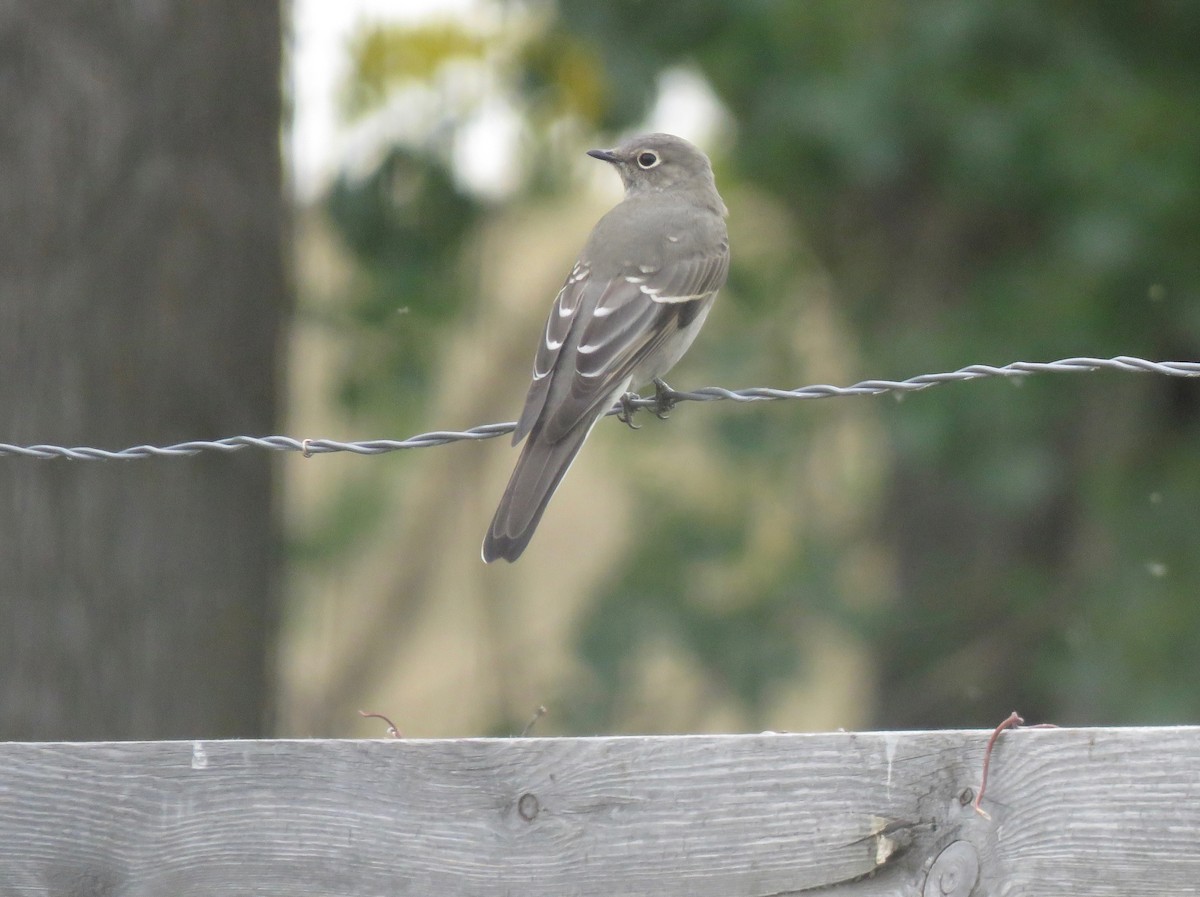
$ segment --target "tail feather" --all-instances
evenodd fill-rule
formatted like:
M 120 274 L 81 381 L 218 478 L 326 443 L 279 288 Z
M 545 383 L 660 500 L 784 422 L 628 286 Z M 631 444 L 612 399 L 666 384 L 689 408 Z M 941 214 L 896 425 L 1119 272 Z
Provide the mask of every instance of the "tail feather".
M 513 563 L 522 554 L 533 535 L 548 504 L 599 417 L 582 421 L 553 443 L 543 440 L 540 424 L 529 435 L 483 542 L 482 557 L 486 564 L 501 558 Z

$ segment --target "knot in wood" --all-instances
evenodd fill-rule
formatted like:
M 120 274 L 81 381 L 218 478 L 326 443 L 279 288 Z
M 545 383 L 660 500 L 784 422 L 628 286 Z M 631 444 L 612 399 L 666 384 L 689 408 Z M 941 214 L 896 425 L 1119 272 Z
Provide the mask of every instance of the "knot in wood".
M 978 879 L 979 867 L 978 855 L 975 847 L 967 841 L 960 840 L 951 843 L 936 858 L 928 874 L 923 891 L 923 897 L 969 897 Z
M 540 807 L 537 797 L 532 793 L 525 793 L 519 798 L 517 807 L 519 816 L 527 822 L 531 822 L 536 818 L 540 811 Z

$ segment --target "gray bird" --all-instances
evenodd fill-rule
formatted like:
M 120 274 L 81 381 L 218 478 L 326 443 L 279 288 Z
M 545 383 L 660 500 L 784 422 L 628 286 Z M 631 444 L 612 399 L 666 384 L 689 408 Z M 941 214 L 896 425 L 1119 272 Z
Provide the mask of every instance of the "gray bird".
M 534 361 L 533 379 L 513 437 L 513 445 L 528 437 L 482 545 L 482 558 L 487 564 L 500 557 L 514 562 L 526 548 L 550 500 L 596 422 L 629 390 L 653 382 L 662 390 L 661 378 L 682 356 L 696 336 L 729 272 L 729 246 L 725 222 L 726 208 L 716 188 L 709 159 L 693 144 L 676 136 L 658 133 L 634 138 L 611 150 L 590 150 L 588 155 L 612 164 L 624 181 L 625 198 L 599 220 L 555 301 Z

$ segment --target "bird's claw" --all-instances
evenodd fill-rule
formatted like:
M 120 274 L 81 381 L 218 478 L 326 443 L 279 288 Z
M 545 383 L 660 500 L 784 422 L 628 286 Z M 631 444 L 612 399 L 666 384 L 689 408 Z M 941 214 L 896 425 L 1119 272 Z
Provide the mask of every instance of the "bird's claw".
M 661 420 L 666 420 L 678 401 L 674 390 L 660 377 L 653 380 L 655 391 L 653 413 Z
M 661 420 L 666 420 L 678 401 L 677 393 L 661 378 L 655 378 L 653 382 L 655 387 L 654 403 L 649 409 Z M 641 429 L 640 425 L 633 423 L 633 416 L 639 408 L 635 403 L 643 399 L 639 394 L 631 391 L 622 395 L 620 399 L 621 410 L 616 415 L 618 419 L 632 429 Z
M 622 410 L 616 414 L 617 419 L 624 423 L 631 429 L 640 429 L 641 427 L 633 422 L 633 417 L 638 409 L 634 402 L 641 397 L 635 392 L 625 392 L 619 400 Z

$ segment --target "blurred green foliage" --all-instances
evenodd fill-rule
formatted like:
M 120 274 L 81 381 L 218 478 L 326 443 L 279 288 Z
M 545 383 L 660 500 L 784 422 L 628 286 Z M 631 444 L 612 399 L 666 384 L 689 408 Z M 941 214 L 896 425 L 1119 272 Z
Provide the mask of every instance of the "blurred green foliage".
M 1200 6 L 1178 2 L 1062 6 L 1028 2 L 752 3 L 559 0 L 564 25 L 596 46 L 616 98 L 604 126 L 619 130 L 634 126 L 653 100 L 657 74 L 668 66 L 694 66 L 705 76 L 735 121 L 737 143 L 725 162 L 734 177 L 762 187 L 787 204 L 830 271 L 858 347 L 872 363 L 862 375 L 899 376 L 971 363 L 1120 353 L 1200 358 Z M 893 437 L 889 493 L 876 528 L 900 561 L 893 603 L 859 622 L 881 656 L 879 725 L 985 725 L 1016 705 L 1030 715 L 1073 722 L 1180 721 L 1200 718 L 1200 690 L 1186 672 L 1200 655 L 1200 475 L 1200 391 L 1194 384 L 1147 378 L 1139 383 L 1098 376 L 1083 382 L 1029 382 L 1018 392 L 1004 386 L 938 390 L 882 409 Z M 591 626 L 601 629 L 638 599 L 626 573 Z M 792 569 L 797 601 L 813 600 L 823 564 Z M 665 579 L 677 582 L 707 551 L 676 551 Z M 767 624 L 760 635 L 766 657 L 792 630 Z M 780 296 L 756 298 L 762 315 L 780 315 Z M 789 434 L 771 431 L 756 438 L 764 448 Z
M 342 389 L 342 400 L 355 410 L 370 408 L 388 415 L 413 415 L 422 410 L 439 344 L 437 336 L 454 322 L 472 295 L 461 273 L 462 246 L 483 212 L 480 202 L 456 186 L 446 165 L 434 156 L 395 146 L 369 175 L 358 180 L 342 175 L 333 186 L 324 204 L 331 222 L 358 263 L 362 277 L 351 312 L 357 323 L 378 332 L 381 351 L 365 353 L 349 373 Z
M 566 114 L 611 134 L 634 128 L 654 102 L 662 72 L 681 65 L 701 73 L 725 106 L 737 139 L 716 163 L 722 188 L 754 187 L 781 205 L 798 233 L 789 253 L 764 256 L 734 247 L 735 322 L 712 348 L 710 372 L 724 384 L 796 385 L 804 364 L 775 322 L 795 319 L 795 291 L 780 286 L 813 273 L 815 257 L 830 275 L 850 358 L 862 357 L 861 377 L 899 377 L 971 364 L 1124 353 L 1153 358 L 1200 358 L 1200 5 L 1162 0 L 1131 4 L 1041 4 L 1026 0 L 927 0 L 911 3 L 558 0 L 554 14 L 510 55 L 506 73 L 537 134 Z M 753 725 L 773 684 L 803 665 L 797 649 L 809 612 L 833 615 L 868 639 L 879 662 L 878 726 L 990 725 L 1012 710 L 1064 723 L 1179 722 L 1200 720 L 1200 692 L 1191 673 L 1200 648 L 1200 386 L 1167 378 L 1091 375 L 945 387 L 873 408 L 886 426 L 885 480 L 871 519 L 832 532 L 823 519 L 803 519 L 792 556 L 766 566 L 724 604 L 700 599 L 696 571 L 740 563 L 753 522 L 749 505 L 687 512 L 655 493 L 637 515 L 642 536 L 601 594 L 579 637 L 596 691 L 576 697 L 572 724 L 583 730 L 606 730 L 637 646 L 667 636 L 744 703 Z M 448 271 L 480 211 L 433 156 L 396 151 L 366 182 L 340 184 L 329 202 L 340 229 L 377 279 L 360 312 L 386 321 L 390 296 L 425 297 L 412 315 L 430 329 L 452 326 L 463 306 Z M 723 411 L 706 416 L 707 436 L 731 475 L 800 501 L 798 457 L 830 417 L 807 406 L 774 406 L 767 412 Z M 864 606 L 848 587 L 846 545 L 866 538 L 886 546 L 897 565 L 888 601 Z M 363 370 L 355 392 L 383 382 L 418 390 L 430 360 L 423 337 L 402 334 L 391 369 Z M 454 53 L 480 51 L 475 42 L 443 40 Z

